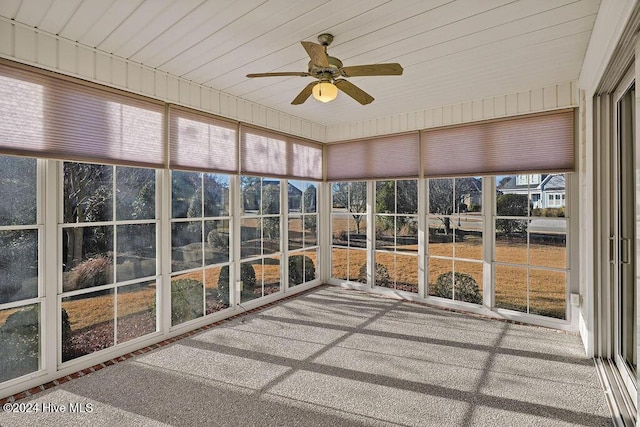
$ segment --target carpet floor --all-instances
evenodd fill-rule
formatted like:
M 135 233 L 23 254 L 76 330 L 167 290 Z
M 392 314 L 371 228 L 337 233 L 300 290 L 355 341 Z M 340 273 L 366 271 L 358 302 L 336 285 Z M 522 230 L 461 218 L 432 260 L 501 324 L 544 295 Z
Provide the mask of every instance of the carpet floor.
M 538 327 L 526 326 L 437 309 L 349 290 L 325 286 L 258 312 L 244 316 L 19 401 L 40 407 L 38 413 L 0 413 L 1 426 L 420 426 L 612 426 L 606 399 L 592 360 L 586 357 L 579 336 Z M 62 407 L 66 412 L 51 412 Z

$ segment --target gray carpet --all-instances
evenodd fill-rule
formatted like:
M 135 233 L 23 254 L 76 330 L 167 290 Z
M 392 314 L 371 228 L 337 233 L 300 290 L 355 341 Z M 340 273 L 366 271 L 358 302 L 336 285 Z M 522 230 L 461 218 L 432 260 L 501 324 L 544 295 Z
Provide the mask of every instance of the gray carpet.
M 518 325 L 434 309 L 333 287 L 323 287 L 309 293 L 99 371 L 20 401 L 51 405 L 91 404 L 91 413 L 58 413 L 0 414 L 1 426 L 221 426 L 372 426 L 395 425 L 430 426 L 480 426 L 611 425 L 610 414 L 592 361 L 585 357 L 579 337 L 542 328 Z

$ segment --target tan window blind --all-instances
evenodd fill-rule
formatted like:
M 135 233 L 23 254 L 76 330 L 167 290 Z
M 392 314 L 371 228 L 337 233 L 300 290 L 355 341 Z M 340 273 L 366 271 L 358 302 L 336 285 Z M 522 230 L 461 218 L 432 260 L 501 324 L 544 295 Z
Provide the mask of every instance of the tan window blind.
M 419 133 L 409 133 L 407 134 L 385 136 L 368 139 L 332 144 L 327 147 L 327 178 L 332 181 L 387 178 L 415 178 L 419 176 Z
M 574 170 L 574 110 L 563 110 L 554 112 L 446 128 L 422 131 L 422 163 L 425 177 L 468 175 L 487 175 L 508 174 L 533 171 L 565 171 L 569 172 Z
M 8 154 L 18 154 L 62 159 L 161 167 L 165 164 L 164 143 L 164 108 L 162 104 L 91 85 L 73 81 L 67 78 L 54 77 L 52 73 L 32 71 L 23 67 L 16 67 L 2 63 L 0 70 L 0 152 Z
M 208 115 L 181 108 L 171 106 L 169 111 L 170 167 L 193 170 L 238 173 L 238 151 L 237 132 L 238 124 Z
M 322 145 L 290 136 L 258 128 L 243 126 L 241 130 L 241 173 L 246 174 L 317 180 L 322 180 Z

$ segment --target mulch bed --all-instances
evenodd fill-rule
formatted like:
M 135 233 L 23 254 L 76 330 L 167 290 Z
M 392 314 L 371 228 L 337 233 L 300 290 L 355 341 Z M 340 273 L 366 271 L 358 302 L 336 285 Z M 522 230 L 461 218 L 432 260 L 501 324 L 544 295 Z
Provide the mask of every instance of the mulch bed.
M 79 330 L 72 332 L 70 339 L 70 345 L 66 346 L 63 345 L 63 362 L 110 347 L 114 345 L 114 321 L 107 321 Z M 155 316 L 153 313 L 145 312 L 143 313 L 134 314 L 118 319 L 118 342 L 121 343 L 154 332 L 156 328 Z
M 63 346 L 63 361 L 67 361 L 79 357 L 110 347 L 114 346 L 114 322 L 108 321 L 72 332 L 69 346 Z M 122 343 L 155 332 L 156 330 L 156 322 L 154 313 L 148 312 L 143 312 L 130 315 L 119 319 L 117 324 L 118 328 L 117 335 L 118 343 Z M 207 299 L 206 306 L 206 314 L 215 313 L 229 307 L 217 300 Z

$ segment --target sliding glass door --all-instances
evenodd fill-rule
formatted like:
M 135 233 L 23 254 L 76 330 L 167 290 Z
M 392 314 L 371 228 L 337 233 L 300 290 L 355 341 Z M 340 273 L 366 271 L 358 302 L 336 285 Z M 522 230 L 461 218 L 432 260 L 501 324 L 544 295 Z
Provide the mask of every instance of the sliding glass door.
M 640 183 L 636 183 L 636 179 L 635 114 L 635 82 L 631 79 L 626 79 L 621 85 L 615 96 L 616 129 L 611 182 L 612 234 L 611 239 L 612 259 L 614 315 L 613 320 L 613 356 L 615 365 L 633 401 L 636 401 L 637 389 L 636 378 L 637 374 L 636 309 L 636 277 L 637 273 L 636 226 L 640 224 L 636 216 L 636 202 L 640 200 L 638 193 L 640 189 Z

